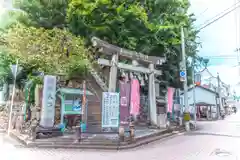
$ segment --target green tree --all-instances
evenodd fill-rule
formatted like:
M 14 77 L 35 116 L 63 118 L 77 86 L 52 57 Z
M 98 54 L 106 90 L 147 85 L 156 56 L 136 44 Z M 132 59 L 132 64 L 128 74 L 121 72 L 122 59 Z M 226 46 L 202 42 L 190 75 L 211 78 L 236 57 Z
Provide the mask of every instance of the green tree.
M 180 34 L 180 27 L 184 26 L 186 30 L 186 47 L 187 57 L 195 57 L 199 43 L 197 41 L 197 31 L 193 28 L 194 16 L 187 14 L 190 4 L 187 0 L 152 0 L 126 1 L 124 0 L 120 1 L 100 0 L 96 1 L 88 0 L 82 1 L 72 0 L 69 5 L 67 17 L 69 28 L 73 33 L 79 35 L 89 38 L 92 36 L 96 36 L 113 44 L 129 49 L 138 51 L 148 55 L 159 56 L 167 56 L 167 62 L 163 67 L 164 73 L 163 80 L 169 81 L 171 86 L 180 87 L 179 78 L 179 63 L 181 58 L 180 41 L 181 43 Z M 191 75 L 191 68 L 188 64 L 188 71 L 190 77 Z
M 88 54 L 88 50 L 84 46 L 84 40 L 69 33 L 68 31 L 55 28 L 51 30 L 47 30 L 43 28 L 28 27 L 24 25 L 18 23 L 10 27 L 5 33 L 1 35 L 1 40 L 4 44 L 5 49 L 10 55 L 19 59 L 21 64 L 25 70 L 38 71 L 42 71 L 48 74 L 66 74 L 70 76 L 74 73 L 81 75 L 85 74 L 88 62 L 87 58 Z
M 26 25 L 31 26 L 38 27 L 42 27 L 47 29 L 60 28 L 65 28 L 66 26 L 66 21 L 65 23 L 66 15 L 66 11 L 68 4 L 68 0 L 50 0 L 52 1 L 44 0 L 14 0 L 14 7 L 15 7 L 23 12 L 18 18 L 18 20 Z
M 90 45 L 89 41 L 92 36 L 96 36 L 111 43 L 127 49 L 138 51 L 148 55 L 161 56 L 166 56 L 168 61 L 163 67 L 164 73 L 163 80 L 169 81 L 171 86 L 179 87 L 179 62 L 181 59 L 180 42 L 180 27 L 184 26 L 186 30 L 186 49 L 187 57 L 196 57 L 197 49 L 199 45 L 197 41 L 197 31 L 193 28 L 194 15 L 188 13 L 188 11 L 190 4 L 188 0 L 121 0 L 110 1 L 112 0 L 80 0 L 63 0 L 59 1 L 55 0 L 47 3 L 44 1 L 22 0 L 15 4 L 28 16 L 20 16 L 21 22 L 30 26 L 49 28 L 52 28 L 60 26 L 65 26 L 74 34 L 86 38 L 87 45 Z M 191 68 L 188 64 L 188 72 L 190 77 Z
M 15 21 L 16 21 L 15 17 L 8 14 L 10 13 L 6 11 L 2 11 L 4 12 L 0 15 L 0 30 L 2 30 L 6 29 L 7 26 Z
M 16 62 L 14 57 L 9 54 L 8 53 L 3 44 L 4 44 L 4 41 L 1 41 L 1 38 L 0 41 L 0 85 L 2 85 L 5 83 L 12 83 L 13 76 L 11 70 L 10 66 Z M 17 14 L 11 15 L 13 14 L 9 14 L 9 13 L 7 10 L 3 12 L 0 17 L 0 35 L 3 34 L 6 29 L 12 24 L 16 22 L 17 22 Z M 21 81 L 20 79 L 18 82 Z
M 11 76 L 11 72 L 10 65 L 12 64 L 12 60 L 11 57 L 2 51 L 0 51 L 0 86 L 4 84 Z

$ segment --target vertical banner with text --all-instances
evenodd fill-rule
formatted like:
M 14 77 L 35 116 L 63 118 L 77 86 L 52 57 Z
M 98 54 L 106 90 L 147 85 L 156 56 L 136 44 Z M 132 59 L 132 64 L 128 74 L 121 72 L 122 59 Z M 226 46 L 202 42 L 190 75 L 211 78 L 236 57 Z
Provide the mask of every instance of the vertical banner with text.
M 120 91 L 120 125 L 123 126 L 128 126 L 129 122 L 130 114 L 130 83 L 122 82 L 120 81 L 119 85 Z
M 167 112 L 168 112 L 172 113 L 173 109 L 172 110 L 173 106 L 173 97 L 175 89 L 175 88 L 168 87 L 167 97 L 168 99 L 168 105 Z
M 138 80 L 136 79 L 132 79 L 131 82 L 131 92 L 130 96 L 131 94 L 130 109 L 130 114 L 135 116 L 139 115 L 140 107 L 140 85 Z

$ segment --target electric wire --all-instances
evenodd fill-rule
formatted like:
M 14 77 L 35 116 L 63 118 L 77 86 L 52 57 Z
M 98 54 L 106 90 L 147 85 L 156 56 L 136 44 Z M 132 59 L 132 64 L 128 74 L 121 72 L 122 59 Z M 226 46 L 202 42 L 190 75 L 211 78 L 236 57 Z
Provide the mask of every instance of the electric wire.
M 235 10 L 240 7 L 239 2 L 240 4 L 240 1 L 236 2 L 233 6 L 234 6 L 233 8 L 231 7 L 227 9 L 226 9 L 209 20 L 207 20 L 207 23 L 202 24 L 201 27 L 196 31 L 202 31 L 200 30 L 204 29 L 210 25 L 221 19 Z M 231 8 L 233 9 L 230 9 Z M 228 12 L 225 12 L 226 11 Z M 214 18 L 215 17 L 217 18 Z
M 239 9 L 237 9 L 235 13 L 235 22 L 236 36 L 235 35 L 236 41 L 236 50 L 237 62 L 239 62 L 239 44 L 240 46 L 239 41 L 240 43 L 239 34 L 239 23 L 240 25 L 239 20 Z M 239 0 L 235 0 L 235 3 L 240 2 Z
M 207 8 L 204 10 L 199 14 L 195 17 L 197 19 L 207 12 L 209 8 Z
M 213 17 L 205 21 L 201 26 L 202 26 L 208 23 L 213 20 L 222 15 L 229 10 L 234 7 L 238 4 L 240 3 L 238 0 L 236 0 L 234 4 L 228 8 L 222 11 Z M 204 10 L 203 13 L 205 13 L 208 9 L 208 8 Z
M 203 26 L 199 28 L 198 31 L 200 31 L 205 28 L 219 20 L 229 14 L 235 10 L 240 7 L 240 2 L 239 0 L 235 0 L 237 1 L 230 7 L 224 10 L 220 13 L 210 19 L 206 21 L 200 26 Z M 205 58 L 212 59 L 237 59 L 239 63 L 239 50 L 236 50 L 237 54 L 233 56 L 231 55 L 227 55 L 211 56 L 204 56 Z M 236 21 L 237 19 L 235 26 L 236 24 L 236 26 L 237 34 L 239 30 L 237 25 L 239 25 L 238 21 L 239 13 L 237 13 L 236 17 Z M 236 42 L 237 46 L 240 45 L 239 43 L 238 45 L 239 41 L 239 35 L 236 34 Z M 235 67 L 237 66 L 233 66 L 231 67 Z

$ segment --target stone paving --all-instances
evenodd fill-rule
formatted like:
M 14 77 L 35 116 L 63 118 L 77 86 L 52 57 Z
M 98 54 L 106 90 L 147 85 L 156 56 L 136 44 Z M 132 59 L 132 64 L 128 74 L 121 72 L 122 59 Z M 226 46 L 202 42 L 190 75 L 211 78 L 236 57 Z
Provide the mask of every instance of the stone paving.
M 59 160 L 77 160 L 81 159 L 96 160 L 119 160 L 126 159 L 149 160 L 160 160 L 158 159 L 170 160 L 236 160 L 240 159 L 240 153 L 238 153 L 240 144 L 240 113 L 235 114 L 237 115 L 232 115 L 223 120 L 208 122 L 199 122 L 198 125 L 200 130 L 193 132 L 182 134 L 172 137 L 167 138 L 135 149 L 123 151 L 93 151 L 81 150 L 51 149 L 34 149 L 24 148 L 18 145 L 18 143 L 4 136 L 1 136 L 0 144 L 1 154 L 1 159 L 8 160 L 18 159 L 19 160 L 33 160 L 31 159 L 40 160 L 48 160 L 52 159 Z

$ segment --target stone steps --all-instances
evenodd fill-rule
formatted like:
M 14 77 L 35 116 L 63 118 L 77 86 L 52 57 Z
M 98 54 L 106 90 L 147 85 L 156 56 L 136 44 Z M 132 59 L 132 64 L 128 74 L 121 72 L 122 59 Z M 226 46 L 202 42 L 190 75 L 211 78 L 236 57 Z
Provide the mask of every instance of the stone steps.
M 61 142 L 59 142 L 59 138 L 57 141 L 57 138 L 53 139 L 37 140 L 33 142 L 27 140 L 20 136 L 16 135 L 15 135 L 12 131 L 11 136 L 16 139 L 22 143 L 27 147 L 48 148 L 55 148 L 76 149 L 97 149 L 110 150 L 129 149 L 137 147 L 159 140 L 163 138 L 166 138 L 170 136 L 178 135 L 179 133 L 185 131 L 181 129 L 178 129 L 178 132 L 175 131 L 171 129 L 172 130 L 164 130 L 151 134 L 145 136 L 137 137 L 135 139 L 131 141 L 131 140 L 126 138 L 124 142 L 121 142 L 117 139 L 110 139 L 106 140 L 100 139 L 93 140 L 93 139 L 86 140 L 82 139 L 82 141 L 78 142 L 73 138 L 69 139 L 61 140 Z

